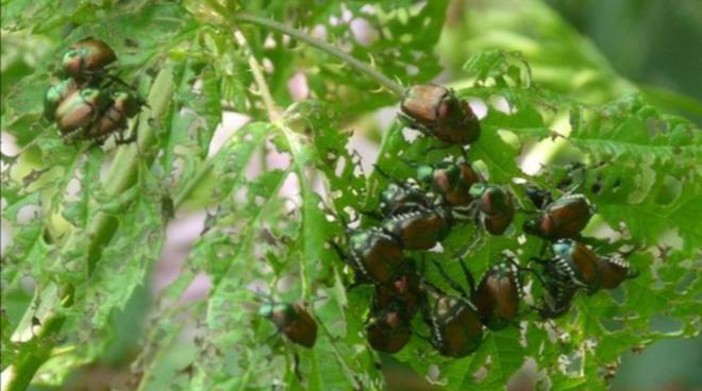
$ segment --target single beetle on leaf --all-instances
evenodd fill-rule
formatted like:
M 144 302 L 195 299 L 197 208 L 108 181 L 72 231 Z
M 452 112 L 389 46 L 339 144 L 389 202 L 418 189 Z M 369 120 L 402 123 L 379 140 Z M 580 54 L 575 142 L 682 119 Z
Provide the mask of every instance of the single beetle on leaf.
M 478 140 L 480 133 L 480 122 L 470 107 L 467 101 L 457 98 L 452 90 L 445 87 L 433 84 L 424 84 L 410 87 L 405 91 L 401 104 L 401 109 L 404 115 L 410 118 L 417 126 L 418 130 L 432 135 L 444 142 L 452 144 L 466 145 Z
M 348 240 L 349 251 L 347 255 L 335 242 L 330 242 L 333 247 L 341 259 L 355 270 L 361 277 L 374 282 L 384 284 L 390 283 L 393 278 L 402 267 L 404 262 L 403 252 L 402 248 L 396 239 L 376 227 L 366 230 L 357 230 L 350 233 Z
M 552 202 L 545 207 L 538 216 L 533 217 L 525 222 L 523 227 L 525 232 L 548 240 L 556 240 L 576 237 L 585 227 L 594 214 L 595 209 L 583 194 L 571 194 L 562 197 Z
M 105 42 L 97 39 L 87 38 L 72 45 L 62 58 L 62 68 L 65 75 L 72 77 L 81 82 L 88 80 L 96 74 L 102 72 L 105 67 L 118 59 L 112 48 Z
M 387 219 L 383 223 L 383 229 L 392 236 L 395 237 L 404 249 L 415 250 L 425 250 L 430 249 L 445 238 L 449 233 L 452 221 L 450 212 L 446 208 L 437 207 L 429 209 L 420 209 L 415 211 L 394 215 Z
M 519 311 L 519 307 L 522 294 L 522 284 L 520 278 L 520 272 L 516 265 L 509 261 L 504 261 L 492 265 L 483 276 L 477 288 L 472 296 L 472 300 L 476 307 L 481 320 L 485 326 L 492 330 L 501 330 L 516 322 Z
M 277 326 L 278 330 L 284 334 L 289 340 L 305 347 L 310 348 L 314 346 L 317 335 L 317 324 L 310 314 L 301 304 L 295 303 L 295 304 L 276 302 L 272 302 L 261 305 L 259 312 L 260 315 L 269 319 Z
M 515 213 L 514 199 L 511 193 L 503 187 L 495 185 L 481 183 L 477 183 L 472 186 L 470 190 L 470 195 L 475 199 L 468 208 L 469 212 L 468 214 L 469 218 L 477 220 L 484 228 L 489 233 L 493 235 L 502 235 L 512 223 Z

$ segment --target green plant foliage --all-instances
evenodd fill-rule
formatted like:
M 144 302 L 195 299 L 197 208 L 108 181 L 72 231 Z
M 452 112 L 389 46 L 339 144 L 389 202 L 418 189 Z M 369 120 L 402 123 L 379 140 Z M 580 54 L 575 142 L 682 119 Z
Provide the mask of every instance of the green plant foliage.
M 374 210 L 388 177 L 361 170 L 362 157 L 350 149 L 350 121 L 400 100 L 325 52 L 240 17 L 242 12 L 279 21 L 310 35 L 324 34 L 326 41 L 406 85 L 428 82 L 441 71 L 433 51 L 444 24 L 447 1 L 393 1 L 374 6 L 359 2 L 244 2 L 117 2 L 99 6 L 79 1 L 74 7 L 16 0 L 7 2 L 2 17 L 3 41 L 28 54 L 12 56 L 1 72 L 14 78 L 2 87 L 2 130 L 22 151 L 2 155 L 2 224 L 11 231 L 2 256 L 2 371 L 9 391 L 33 386 L 66 387 L 95 367 L 112 365 L 126 377 L 126 387 L 143 390 L 196 389 L 383 389 L 385 356 L 372 352 L 363 335 L 372 289 L 368 284 L 349 289 L 355 278 L 328 243 L 332 240 L 344 246 L 346 221 L 368 228 L 378 223 L 362 213 Z M 485 50 L 463 59 L 455 94 L 469 100 L 481 117 L 482 135 L 466 154 L 492 182 L 509 187 L 521 210 L 505 236 L 485 237 L 474 223 L 456 223 L 439 252 L 413 252 L 427 279 L 451 292 L 429 260 L 441 262 L 452 276 L 462 276 L 456 254 L 481 237 L 465 256 L 469 268 L 478 278 L 510 248 L 523 261 L 541 254 L 542 241 L 520 234 L 531 211 L 521 182 L 528 181 L 553 190 L 574 162 L 583 165 L 579 188 L 598 208 L 584 235 L 595 239 L 598 252 L 614 252 L 622 242 L 638 247 L 629 260 L 640 274 L 615 290 L 579 295 L 567 316 L 545 323 L 530 308 L 542 288 L 532 280 L 518 327 L 486 332 L 481 348 L 465 359 L 443 359 L 420 335 L 429 335 L 430 329 L 417 317 L 412 342 L 393 358 L 407 365 L 420 377 L 448 389 L 501 389 L 524 364 L 537 366 L 539 382 L 560 390 L 580 387 L 605 388 L 606 376 L 623 352 L 668 336 L 697 336 L 702 308 L 701 256 L 702 144 L 700 129 L 684 119 L 664 114 L 635 91 L 608 102 L 578 103 L 568 88 L 545 88 L 528 53 Z M 118 52 L 118 75 L 144 95 L 147 105 L 130 125 L 139 141 L 125 146 L 64 145 L 54 126 L 41 118 L 43 93 L 52 81 L 61 54 L 73 42 L 88 35 L 104 39 Z M 398 181 L 417 175 L 409 162 L 435 163 L 462 152 L 409 129 L 407 120 L 397 117 L 385 128 L 376 164 Z M 162 260 L 170 220 L 194 211 L 205 214 L 204 225 L 173 280 L 160 290 L 152 287 L 154 271 Z M 260 305 L 272 300 L 303 304 L 318 323 L 317 342 L 311 350 L 293 343 L 257 312 Z M 224 109 L 248 115 L 247 123 L 215 149 L 213 145 Z M 310 99 L 295 99 L 287 87 L 295 73 L 305 74 Z M 545 148 L 541 169 L 526 170 L 526 163 Z M 592 68 L 604 81 L 611 73 L 594 60 Z M 193 299 L 189 291 L 206 285 L 206 296 Z M 359 23 L 377 39 L 358 38 Z M 33 16 L 19 11 L 30 6 L 39 10 Z

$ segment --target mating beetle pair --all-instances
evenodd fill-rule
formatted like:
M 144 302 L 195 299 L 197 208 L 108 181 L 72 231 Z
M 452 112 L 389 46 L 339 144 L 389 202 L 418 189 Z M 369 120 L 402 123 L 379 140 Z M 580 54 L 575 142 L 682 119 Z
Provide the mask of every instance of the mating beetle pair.
M 555 318 L 561 316 L 567 312 L 576 293 L 581 289 L 585 290 L 588 294 L 594 294 L 600 289 L 614 289 L 627 279 L 635 278 L 638 274 L 630 266 L 621 254 L 605 257 L 601 256 L 584 244 L 570 239 L 563 239 L 552 244 L 553 258 L 546 260 L 535 258 L 531 259 L 542 265 L 543 273 L 539 276 L 545 289 L 542 307 L 538 309 L 544 318 Z
M 128 119 L 136 115 L 139 111 L 143 103 L 139 97 L 130 92 L 124 91 L 113 91 L 111 97 L 101 90 L 93 88 L 86 88 L 81 90 L 75 90 L 60 103 L 55 111 L 54 118 L 61 133 L 65 140 L 69 142 L 77 139 L 103 141 L 110 135 L 125 128 Z M 118 137 L 118 141 L 124 140 Z
M 117 143 L 132 141 L 124 139 L 122 132 L 127 126 L 127 120 L 137 115 L 145 103 L 132 88 L 115 76 L 111 75 L 106 68 L 116 60 L 115 52 L 105 42 L 95 39 L 89 38 L 78 42 L 71 46 L 62 59 L 61 75 L 64 79 L 49 87 L 45 95 L 44 104 L 44 117 L 51 121 L 55 121 L 63 138 L 68 142 L 79 140 L 92 140 L 101 143 L 112 134 L 117 134 Z M 113 88 L 116 83 L 127 88 Z
M 387 353 L 395 353 L 402 349 L 410 340 L 412 335 L 411 322 L 424 300 L 424 293 L 420 287 L 420 278 L 416 271 L 413 261 L 407 260 L 403 269 L 393 280 L 386 284 L 376 284 L 370 312 L 366 327 L 366 333 L 369 344 L 373 349 Z

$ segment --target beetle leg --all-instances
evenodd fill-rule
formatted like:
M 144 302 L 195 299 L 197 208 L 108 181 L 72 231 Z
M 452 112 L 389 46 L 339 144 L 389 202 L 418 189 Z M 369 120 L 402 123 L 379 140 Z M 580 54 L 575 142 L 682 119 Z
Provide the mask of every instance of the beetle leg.
M 360 214 L 366 216 L 378 221 L 381 221 L 385 218 L 381 214 L 377 212 L 372 210 L 368 211 L 361 210 L 357 212 Z
M 300 362 L 299 356 L 296 351 L 293 354 L 293 366 L 294 372 L 298 380 L 298 381 L 302 382 L 304 380 L 301 372 L 299 366 L 299 360 Z
M 327 241 L 337 254 L 340 260 L 349 266 L 354 267 L 354 265 L 349 261 L 348 256 L 337 243 L 331 240 Z
M 379 164 L 374 164 L 373 166 L 375 171 L 379 174 L 384 178 L 390 182 L 396 183 L 397 184 L 404 188 L 404 187 L 400 180 L 396 178 L 395 178 L 381 168 Z
M 467 298 L 470 297 L 463 287 L 450 277 L 442 265 L 436 260 L 432 260 L 432 261 L 439 272 L 442 276 L 447 282 L 449 286 Z
M 464 247 L 455 254 L 454 253 L 454 258 L 464 259 L 470 253 L 477 247 L 479 247 L 484 240 L 485 237 L 482 235 L 478 235 L 472 242 Z
M 476 286 L 474 277 L 471 272 L 467 267 L 464 262 L 464 258 L 459 258 L 459 260 L 458 261 L 462 269 L 464 274 L 470 290 L 471 298 L 473 297 L 476 291 Z
M 413 118 L 399 111 L 398 116 L 402 122 L 403 121 L 405 126 L 418 131 L 423 134 L 427 135 L 431 135 L 431 131 Z
M 130 136 L 126 138 L 124 136 L 124 132 L 128 129 L 119 129 L 115 136 L 115 141 L 117 145 L 128 144 L 137 141 L 138 137 L 138 132 L 139 120 L 138 115 L 133 127 L 129 127 L 133 130 Z

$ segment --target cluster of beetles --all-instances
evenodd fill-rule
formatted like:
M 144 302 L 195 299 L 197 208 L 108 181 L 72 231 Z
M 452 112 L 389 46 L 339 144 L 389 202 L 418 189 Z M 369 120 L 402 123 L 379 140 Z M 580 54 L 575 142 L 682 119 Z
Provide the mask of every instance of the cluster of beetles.
M 454 293 L 447 293 L 424 277 L 425 261 L 420 264 L 407 257 L 405 251 L 430 250 L 443 241 L 456 223 L 475 223 L 482 234 L 501 235 L 511 226 L 516 212 L 515 197 L 509 188 L 487 181 L 466 157 L 433 165 L 416 164 L 416 179 L 395 180 L 376 166 L 377 171 L 389 180 L 389 185 L 381 192 L 378 211 L 364 212 L 379 222 L 370 228 L 346 228 L 345 239 L 329 242 L 342 261 L 354 271 L 357 284 L 372 284 L 374 289 L 365 328 L 368 343 L 375 350 L 387 353 L 399 352 L 414 335 L 425 339 L 443 356 L 458 358 L 471 354 L 480 346 L 485 328 L 496 331 L 512 326 L 518 327 L 524 274 L 528 272 L 541 287 L 539 296 L 531 307 L 545 320 L 565 315 L 579 290 L 591 295 L 601 289 L 613 289 L 636 275 L 622 253 L 600 255 L 579 236 L 596 210 L 584 195 L 570 191 L 556 199 L 549 191 L 526 185 L 525 192 L 535 210 L 523 225 L 523 232 L 545 240 L 542 257 L 531 257 L 525 267 L 512 255 L 504 254 L 504 258 L 491 265 L 477 283 L 461 255 L 458 260 L 466 280 L 466 287 L 455 281 L 438 261 L 432 263 Z M 100 143 L 115 133 L 117 143 L 128 142 L 123 133 L 129 119 L 138 114 L 145 102 L 134 90 L 113 73 L 110 67 L 117 59 L 114 51 L 103 41 L 89 38 L 73 44 L 63 56 L 58 81 L 47 90 L 44 105 L 44 118 L 55 122 L 66 142 L 90 140 Z M 448 145 L 468 146 L 480 137 L 481 123 L 467 102 L 445 87 L 427 84 L 410 87 L 405 93 L 401 105 L 402 115 L 413 128 Z M 305 347 L 312 347 L 316 341 L 317 323 L 303 304 L 270 301 L 260 308 L 260 315 L 270 319 L 288 339 Z M 414 330 L 413 320 L 420 313 L 430 335 L 422 335 Z
M 110 66 L 118 59 L 114 50 L 103 41 L 91 38 L 87 38 L 72 45 L 63 55 L 57 76 L 60 80 L 50 86 L 45 95 L 44 106 L 44 117 L 56 124 L 62 137 L 66 143 L 89 140 L 101 144 L 111 135 L 115 134 L 117 143 L 126 143 L 134 140 L 125 138 L 124 133 L 129 119 L 137 115 L 145 103 L 135 90 L 115 75 Z
M 534 207 L 523 226 L 523 233 L 543 239 L 544 245 L 540 257 L 531 257 L 523 266 L 514 254 L 503 252 L 503 258 L 492 264 L 477 282 L 464 261 L 466 252 L 457 259 L 466 280 L 465 286 L 455 281 L 438 261 L 431 262 L 452 292 L 446 292 L 426 278 L 424 257 L 421 264 L 407 257 L 405 251 L 430 250 L 441 242 L 456 224 L 469 223 L 478 225 L 478 235 L 503 235 L 511 225 L 518 209 L 511 188 L 488 182 L 466 157 L 433 165 L 417 164 L 415 179 L 395 180 L 376 166 L 377 171 L 390 181 L 381 193 L 378 212 L 363 212 L 379 222 L 368 228 L 346 228 L 345 237 L 329 242 L 341 260 L 354 271 L 355 284 L 373 284 L 373 293 L 365 326 L 366 338 L 371 347 L 379 352 L 396 353 L 407 345 L 413 335 L 426 340 L 443 356 L 454 358 L 464 357 L 477 350 L 481 343 L 485 329 L 496 331 L 512 326 L 519 327 L 523 297 L 524 276 L 528 274 L 541 286 L 529 307 L 543 320 L 558 318 L 567 313 L 578 292 L 594 293 L 601 289 L 613 289 L 636 275 L 625 258 L 631 253 L 598 254 L 580 234 L 596 211 L 586 196 L 571 190 L 558 197 L 533 185 L 525 185 L 524 193 Z M 456 96 L 450 89 L 434 84 L 414 86 L 405 91 L 401 105 L 402 115 L 413 128 L 448 145 L 466 146 L 478 139 L 481 131 L 480 122 L 466 101 Z M 291 341 L 310 348 L 314 345 L 318 328 L 313 317 L 300 303 L 270 303 L 263 306 L 260 313 L 272 320 Z M 423 336 L 412 324 L 419 313 L 429 333 Z

